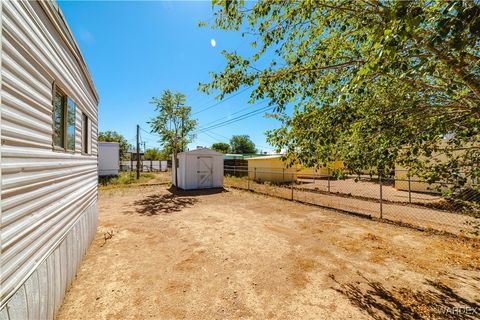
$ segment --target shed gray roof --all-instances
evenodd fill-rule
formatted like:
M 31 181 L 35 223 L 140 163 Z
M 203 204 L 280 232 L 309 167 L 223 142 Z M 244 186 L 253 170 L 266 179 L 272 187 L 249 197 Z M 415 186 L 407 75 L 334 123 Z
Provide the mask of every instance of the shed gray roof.
M 224 154 L 217 152 L 207 148 L 200 148 L 202 149 L 198 149 L 182 152 L 177 155 L 189 154 L 206 155 L 213 155 L 224 156 Z

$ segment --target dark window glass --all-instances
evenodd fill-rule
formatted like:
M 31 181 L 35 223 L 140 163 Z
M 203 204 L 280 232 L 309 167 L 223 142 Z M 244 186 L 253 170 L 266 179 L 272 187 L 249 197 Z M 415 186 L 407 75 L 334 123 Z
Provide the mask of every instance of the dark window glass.
M 72 150 L 72 152 L 75 148 L 75 111 L 76 107 L 73 101 L 69 98 L 67 100 L 67 128 L 66 132 L 67 136 L 67 150 Z
M 83 148 L 83 152 L 86 154 L 90 153 L 89 152 L 89 142 L 90 144 L 89 137 L 89 120 L 87 115 L 83 113 L 82 114 L 82 134 Z
M 53 138 L 54 146 L 64 148 L 64 109 L 63 105 L 64 97 L 62 94 L 57 92 L 55 93 L 54 108 L 54 134 Z

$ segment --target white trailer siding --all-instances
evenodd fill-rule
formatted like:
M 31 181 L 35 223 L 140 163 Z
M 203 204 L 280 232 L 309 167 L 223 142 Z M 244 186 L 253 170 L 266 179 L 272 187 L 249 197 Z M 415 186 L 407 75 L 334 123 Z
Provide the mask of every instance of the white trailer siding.
M 80 261 L 95 233 L 97 210 L 97 115 L 98 97 L 80 52 L 55 3 L 49 2 L 1 1 L 1 40 L 1 154 L 1 211 L 0 308 L 0 319 L 52 319 L 62 301 L 65 290 L 73 278 Z M 54 82 L 77 104 L 75 122 L 75 150 L 71 152 L 54 151 L 52 146 L 53 124 L 52 116 L 53 86 Z M 81 117 L 82 111 L 89 117 L 91 124 L 90 154 L 82 154 Z
M 99 142 L 98 166 L 98 170 L 99 176 L 117 176 L 119 172 L 119 144 L 111 142 Z

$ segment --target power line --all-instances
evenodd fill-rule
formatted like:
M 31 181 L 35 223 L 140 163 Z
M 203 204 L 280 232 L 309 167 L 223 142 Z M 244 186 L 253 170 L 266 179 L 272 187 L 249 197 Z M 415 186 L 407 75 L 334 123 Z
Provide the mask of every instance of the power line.
M 192 115 L 195 115 L 201 113 L 214 107 L 237 96 L 241 94 L 254 86 L 252 85 L 251 85 L 236 93 L 214 104 L 203 108 L 200 110 L 196 112 L 192 113 Z
M 213 142 L 212 140 L 203 138 L 204 139 L 199 139 L 199 141 L 204 142 L 208 142 L 213 144 L 214 143 L 219 142 L 215 139 Z
M 203 132 L 203 134 L 205 134 L 216 141 L 217 142 L 224 142 L 222 141 L 217 138 L 216 138 L 208 133 L 209 132 Z
M 221 127 L 232 124 L 237 122 L 257 115 L 263 113 L 268 110 L 275 108 L 271 106 L 266 106 L 256 110 L 252 111 L 239 116 L 210 126 L 197 130 L 197 133 L 199 133 L 212 130 Z
M 214 129 L 218 128 L 238 122 L 252 117 L 261 114 L 270 109 L 275 108 L 269 105 L 256 110 L 253 110 L 230 119 L 221 122 L 217 122 L 227 117 L 224 117 L 217 119 L 206 124 L 206 126 L 200 128 L 194 132 L 198 134 L 205 134 L 217 141 L 223 142 L 207 133 L 209 132 L 216 135 L 228 140 L 228 138 L 212 131 Z M 160 136 L 156 134 L 149 132 L 141 127 L 140 128 L 141 130 L 150 135 L 157 138 L 160 138 Z M 274 150 L 275 148 L 268 147 L 264 146 L 258 146 L 262 148 Z M 240 110 L 232 114 L 238 114 L 244 110 Z M 221 100 L 217 105 L 226 100 Z M 259 103 L 262 104 L 265 100 Z M 212 124 L 209 127 L 208 124 Z M 216 106 L 214 105 L 209 107 Z M 228 97 L 230 98 L 234 96 Z M 237 93 L 240 94 L 241 92 Z
M 227 140 L 227 141 L 231 139 L 225 136 L 212 131 L 209 131 L 209 133 L 207 132 L 202 132 L 202 134 L 205 134 L 216 140 L 218 142 L 226 142 L 212 136 L 209 134 L 213 134 Z M 274 150 L 276 150 L 276 148 L 269 146 L 258 145 L 256 144 L 255 146 L 263 149 Z
M 141 127 L 140 128 L 141 130 L 146 133 L 150 135 L 155 137 L 160 138 L 160 135 L 150 132 L 146 130 Z
M 212 131 L 210 131 L 210 133 L 220 137 L 224 139 L 230 140 L 230 138 L 226 137 L 226 136 L 216 133 Z
M 205 128 L 200 129 L 198 132 L 203 132 L 208 131 L 222 127 L 228 125 L 244 120 L 263 113 L 272 107 L 268 106 L 258 110 L 244 114 L 238 117 L 233 118 L 229 120 L 221 122 Z
M 201 128 L 198 129 L 201 129 L 213 124 L 224 119 L 227 119 L 234 115 L 238 114 L 244 111 L 250 107 L 245 107 L 247 108 L 242 108 L 242 109 L 227 116 L 222 117 L 211 121 L 199 127 Z M 254 105 L 255 106 L 259 106 L 265 103 L 268 100 L 264 100 Z

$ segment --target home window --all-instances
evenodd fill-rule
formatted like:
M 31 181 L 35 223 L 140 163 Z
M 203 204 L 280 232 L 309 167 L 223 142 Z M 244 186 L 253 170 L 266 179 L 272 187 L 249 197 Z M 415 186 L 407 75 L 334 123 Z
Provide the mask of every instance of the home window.
M 89 126 L 90 128 L 90 122 L 88 116 L 84 113 L 82 113 L 82 144 L 83 142 L 82 148 L 82 152 L 86 154 L 90 154 L 90 131 Z
M 55 147 L 63 148 L 65 147 L 64 126 L 64 114 L 65 110 L 64 105 L 65 96 L 61 92 L 57 91 L 55 92 L 54 107 L 54 131 L 53 142 Z
M 67 98 L 67 109 L 66 126 L 67 146 L 67 150 L 74 151 L 75 149 L 75 129 L 76 107 L 73 101 L 69 98 Z
M 70 151 L 74 151 L 75 147 L 75 113 L 76 107 L 73 101 L 57 88 L 55 88 L 54 100 L 53 121 L 54 128 L 53 129 L 53 144 L 56 149 L 61 149 Z

